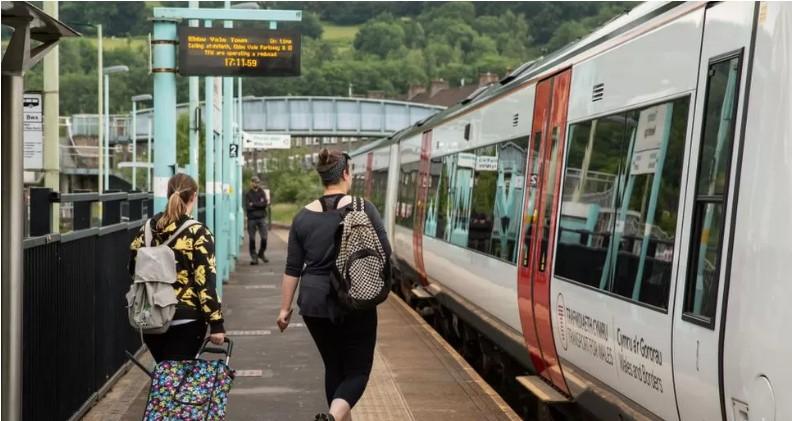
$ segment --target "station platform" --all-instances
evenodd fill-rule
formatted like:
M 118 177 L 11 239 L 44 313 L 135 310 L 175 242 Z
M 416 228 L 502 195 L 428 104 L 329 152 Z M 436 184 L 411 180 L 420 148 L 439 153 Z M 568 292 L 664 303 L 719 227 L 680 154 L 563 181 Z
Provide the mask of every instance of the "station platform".
M 238 372 L 230 395 L 227 420 L 313 420 L 314 414 L 326 410 L 321 357 L 296 310 L 290 327 L 282 334 L 275 325 L 280 299 L 280 283 L 286 257 L 287 230 L 273 229 L 269 235 L 268 264 L 248 265 L 246 240 L 238 266 L 224 287 L 223 308 L 225 313 L 227 334 L 235 343 L 231 366 Z M 453 348 L 397 296 L 393 295 L 378 308 L 379 324 L 373 371 L 366 392 L 352 413 L 355 421 L 420 420 L 516 420 L 520 419 L 501 398 Z M 142 417 L 148 392 L 149 379 L 141 370 L 132 367 L 83 419 L 88 420 L 138 420 Z M 146 354 L 141 357 L 144 364 L 153 365 L 151 357 Z

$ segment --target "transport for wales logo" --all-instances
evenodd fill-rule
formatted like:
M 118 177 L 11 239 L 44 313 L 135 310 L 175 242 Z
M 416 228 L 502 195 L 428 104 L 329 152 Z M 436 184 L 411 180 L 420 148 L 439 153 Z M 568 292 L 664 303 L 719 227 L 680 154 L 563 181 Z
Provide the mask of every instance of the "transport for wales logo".
M 559 292 L 557 299 L 557 312 L 559 331 L 559 338 L 563 349 L 566 351 L 568 346 L 565 323 L 565 306 L 563 294 Z

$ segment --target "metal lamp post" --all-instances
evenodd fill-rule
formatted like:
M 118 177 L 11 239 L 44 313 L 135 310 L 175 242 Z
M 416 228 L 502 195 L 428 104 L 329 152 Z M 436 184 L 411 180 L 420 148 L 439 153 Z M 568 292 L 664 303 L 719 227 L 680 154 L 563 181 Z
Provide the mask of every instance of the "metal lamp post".
M 109 126 L 109 75 L 115 73 L 128 72 L 129 70 L 127 66 L 123 65 L 117 65 L 103 68 L 104 82 L 104 138 L 102 147 L 104 151 L 104 163 L 99 163 L 104 166 L 104 189 L 107 190 L 109 186 L 109 139 L 110 135 Z
M 154 98 L 149 94 L 135 95 L 131 98 L 132 104 L 132 122 L 131 126 L 132 130 L 131 132 L 132 146 L 132 189 L 137 190 L 137 102 L 151 101 Z M 150 162 L 150 155 L 148 158 Z

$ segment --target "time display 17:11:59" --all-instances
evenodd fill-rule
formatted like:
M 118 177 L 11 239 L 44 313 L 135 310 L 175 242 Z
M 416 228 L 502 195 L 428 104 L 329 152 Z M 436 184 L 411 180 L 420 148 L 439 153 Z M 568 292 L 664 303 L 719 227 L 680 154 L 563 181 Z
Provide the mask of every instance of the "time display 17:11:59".
M 236 58 L 224 58 L 224 67 L 257 67 L 258 63 L 258 59 Z

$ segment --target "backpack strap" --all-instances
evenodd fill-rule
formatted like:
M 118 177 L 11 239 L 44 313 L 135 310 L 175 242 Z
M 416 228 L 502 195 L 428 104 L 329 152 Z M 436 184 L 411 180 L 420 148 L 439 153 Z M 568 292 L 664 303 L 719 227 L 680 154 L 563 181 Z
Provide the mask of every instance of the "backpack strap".
M 160 245 L 169 245 L 169 243 L 180 235 L 183 231 L 191 226 L 195 225 L 200 223 L 201 222 L 191 219 L 186 221 L 163 243 Z
M 151 247 L 152 237 L 151 224 L 152 220 L 150 217 L 146 222 L 145 224 L 144 233 L 144 243 L 145 247 Z
M 346 195 L 340 195 L 335 198 L 334 198 L 332 206 L 333 209 L 337 209 L 340 202 Z
M 365 203 L 364 199 L 360 197 L 353 197 L 353 210 L 363 212 Z
M 321 205 L 323 212 L 334 209 L 337 209 L 340 202 L 347 195 L 341 195 L 339 194 L 332 198 L 332 201 L 326 200 L 329 197 L 323 196 L 318 199 Z

